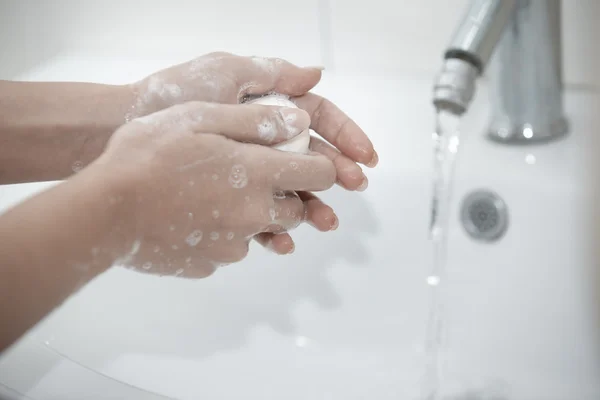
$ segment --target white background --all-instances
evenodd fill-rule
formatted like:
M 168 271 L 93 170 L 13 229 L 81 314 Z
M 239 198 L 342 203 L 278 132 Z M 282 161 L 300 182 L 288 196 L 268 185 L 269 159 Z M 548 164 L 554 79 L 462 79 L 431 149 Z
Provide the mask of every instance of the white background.
M 1 53 L 0 78 L 7 78 L 63 51 L 119 54 L 146 58 L 184 60 L 215 50 L 288 58 L 297 64 L 324 64 L 330 71 L 379 75 L 431 74 L 437 71 L 442 51 L 469 0 L 305 0 L 301 1 L 277 0 L 193 0 L 158 1 L 154 0 L 60 0 L 48 1 L 26 0 L 13 1 L 3 0 L 0 4 L 0 47 Z M 570 85 L 600 85 L 600 46 L 598 42 L 600 35 L 600 2 L 593 0 L 564 0 L 563 4 L 565 80 Z

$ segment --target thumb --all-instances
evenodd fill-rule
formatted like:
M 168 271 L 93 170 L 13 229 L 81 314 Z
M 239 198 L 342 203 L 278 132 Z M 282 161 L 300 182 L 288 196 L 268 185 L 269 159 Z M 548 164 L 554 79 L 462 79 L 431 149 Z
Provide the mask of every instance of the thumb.
M 238 80 L 241 84 L 240 98 L 247 96 L 265 94 L 271 92 L 275 92 L 287 95 L 291 97 L 300 96 L 308 92 L 318 84 L 322 76 L 323 67 L 300 67 L 289 62 L 278 58 L 246 57 L 238 65 L 237 72 Z

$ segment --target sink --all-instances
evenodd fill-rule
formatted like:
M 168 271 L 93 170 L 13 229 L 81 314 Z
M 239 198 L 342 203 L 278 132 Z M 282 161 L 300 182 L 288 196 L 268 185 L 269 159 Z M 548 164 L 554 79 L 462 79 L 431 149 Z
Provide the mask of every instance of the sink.
M 296 253 L 285 257 L 272 255 L 255 245 L 245 262 L 224 267 L 207 280 L 194 281 L 143 275 L 117 266 L 97 278 L 39 324 L 0 359 L 0 388 L 35 400 L 131 398 L 226 399 L 245 397 L 268 399 L 418 399 L 425 359 L 424 344 L 430 295 L 427 278 L 432 258 L 428 229 L 432 171 L 431 140 L 433 113 L 430 103 L 431 81 L 421 77 L 382 77 L 326 75 L 316 91 L 332 99 L 369 133 L 380 153 L 380 167 L 368 172 L 370 186 L 366 193 L 349 193 L 337 188 L 321 195 L 339 213 L 340 229 L 324 235 L 304 226 L 295 231 Z M 463 125 L 463 141 L 457 161 L 448 247 L 448 278 L 444 283 L 448 344 L 443 354 L 446 365 L 442 389 L 448 399 L 593 400 L 600 398 L 600 336 L 596 325 L 600 301 L 596 297 L 599 254 L 593 249 L 600 238 L 597 215 L 597 164 L 600 94 L 592 91 L 569 91 L 565 97 L 572 133 L 561 141 L 539 146 L 513 147 L 492 143 L 482 135 L 488 116 L 484 87 Z M 129 82 L 174 61 L 92 57 L 79 54 L 62 54 L 23 74 L 25 80 L 82 80 L 111 83 Z M 478 242 L 466 233 L 460 221 L 461 200 L 475 190 L 492 190 L 506 203 L 510 223 L 504 236 L 496 242 Z M 0 207 L 6 208 L 56 182 L 0 187 Z

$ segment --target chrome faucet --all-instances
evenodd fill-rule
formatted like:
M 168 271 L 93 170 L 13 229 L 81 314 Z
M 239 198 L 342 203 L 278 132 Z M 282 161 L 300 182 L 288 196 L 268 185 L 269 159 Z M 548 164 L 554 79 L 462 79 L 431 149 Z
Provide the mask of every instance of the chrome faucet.
M 547 141 L 561 137 L 568 132 L 568 124 L 563 111 L 562 96 L 563 98 L 560 0 L 472 0 L 445 53 L 443 67 L 435 83 L 433 101 L 435 108 L 448 110 L 456 114 L 462 114 L 467 111 L 474 95 L 477 79 L 487 72 L 489 61 L 494 60 L 490 74 L 492 117 L 488 133 L 492 140 L 507 143 L 526 143 Z

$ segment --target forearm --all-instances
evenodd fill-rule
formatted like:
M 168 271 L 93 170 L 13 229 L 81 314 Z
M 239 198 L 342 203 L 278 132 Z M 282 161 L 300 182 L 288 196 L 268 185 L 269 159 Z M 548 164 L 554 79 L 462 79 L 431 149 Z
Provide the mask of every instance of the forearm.
M 0 353 L 83 285 L 108 268 L 119 258 L 131 251 L 131 235 L 120 228 L 129 216 L 124 212 L 121 197 L 94 171 L 86 171 L 24 202 L 0 216 Z
M 77 169 L 90 163 L 101 153 L 112 133 L 124 123 L 134 101 L 134 92 L 127 86 L 118 86 L 84 83 L 49 82 L 45 83 L 0 81 L 0 184 L 55 180 L 63 179 L 71 175 Z

